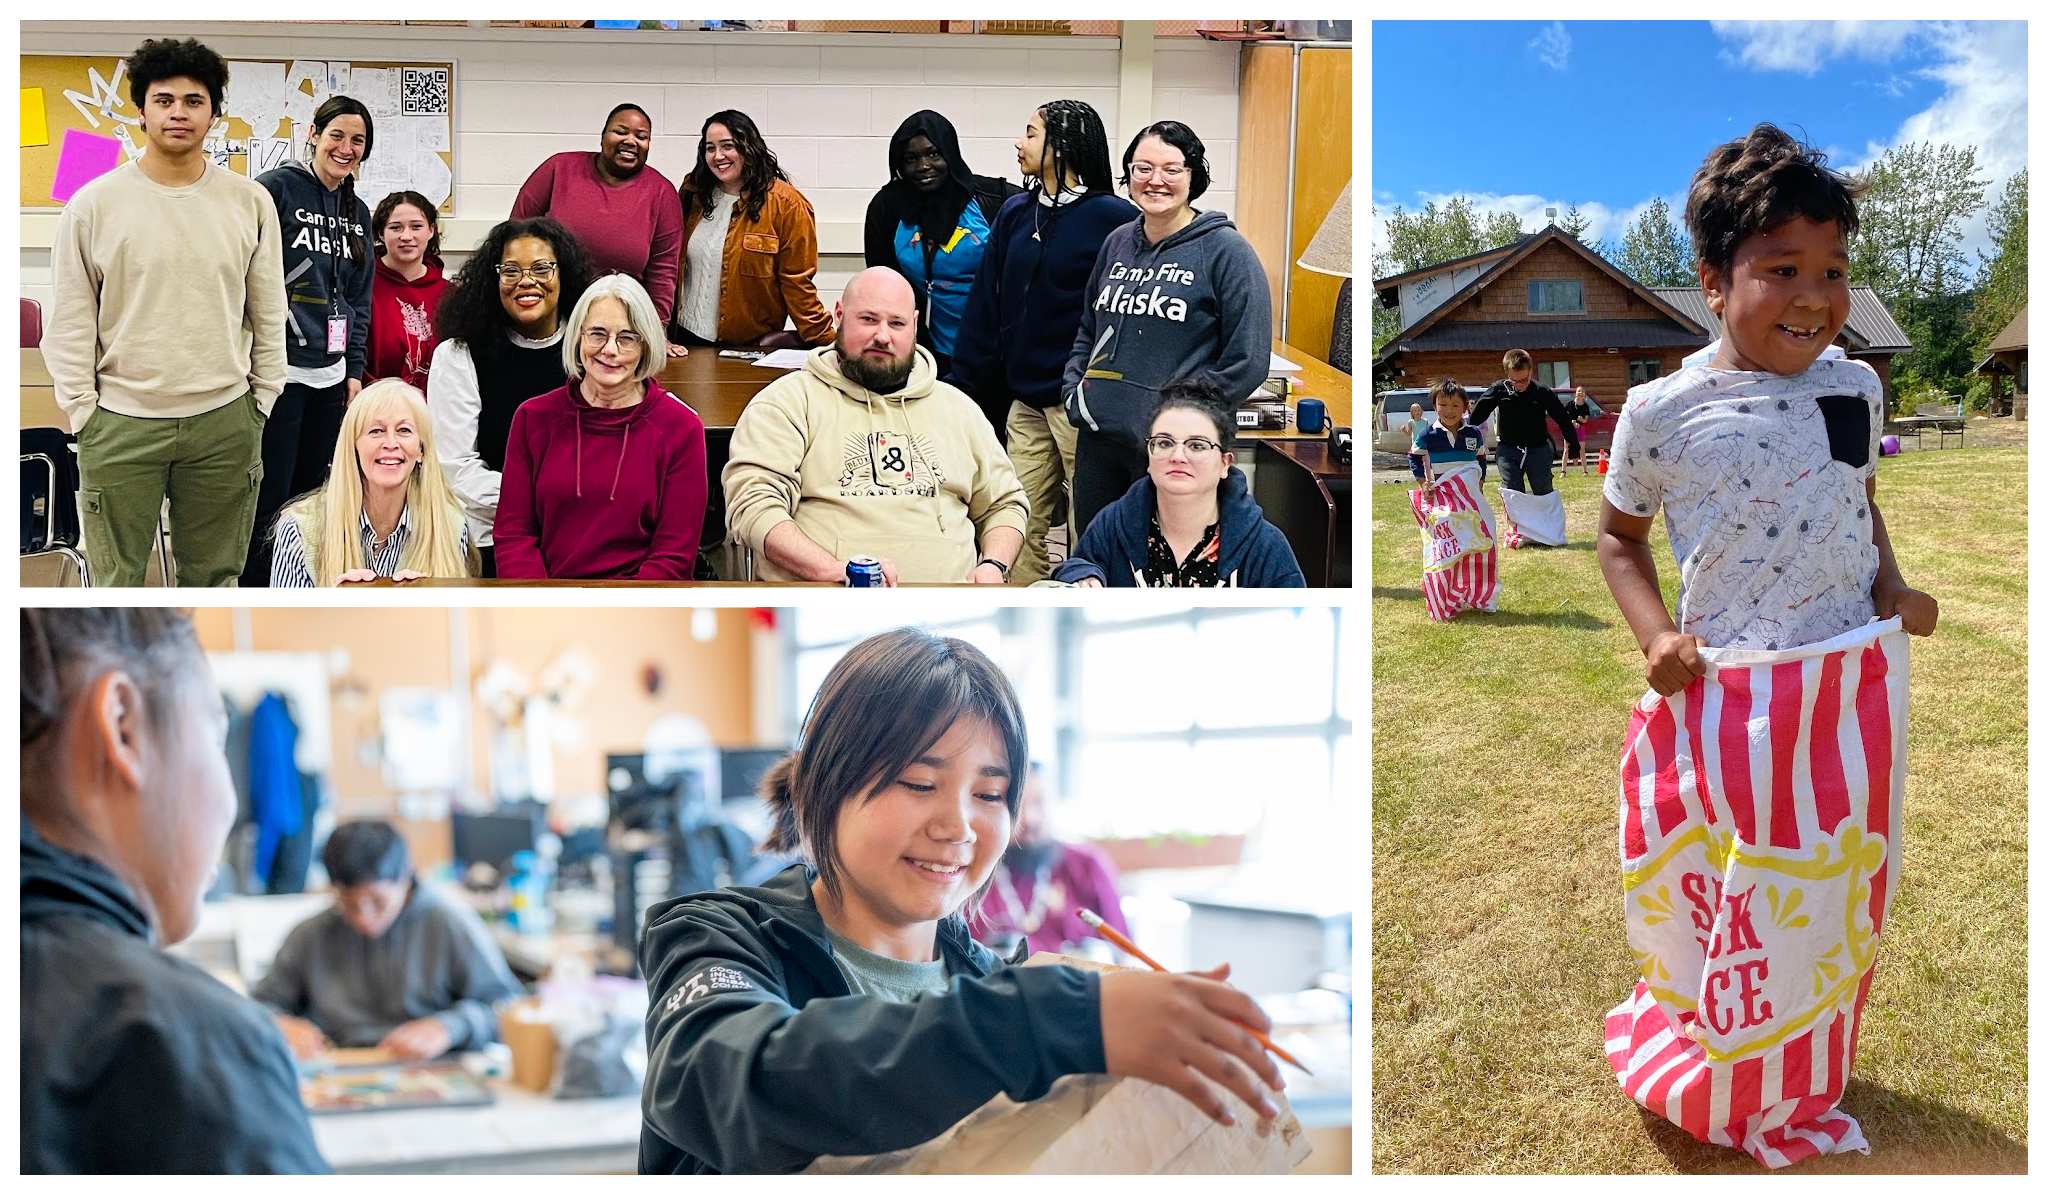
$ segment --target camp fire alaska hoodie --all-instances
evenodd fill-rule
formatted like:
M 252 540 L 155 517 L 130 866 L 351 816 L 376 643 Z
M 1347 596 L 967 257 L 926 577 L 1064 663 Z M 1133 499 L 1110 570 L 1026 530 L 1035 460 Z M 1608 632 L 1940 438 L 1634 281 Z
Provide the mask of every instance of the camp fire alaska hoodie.
M 287 381 L 322 389 L 365 374 L 371 320 L 373 263 L 365 257 L 371 213 L 348 182 L 329 192 L 306 163 L 294 160 L 260 175 L 256 180 L 268 190 L 277 206 L 282 243 L 286 307 Z M 328 353 L 328 319 L 332 316 L 349 320 L 344 351 Z
M 1026 495 L 990 424 L 966 393 L 935 379 L 935 360 L 918 345 L 907 382 L 897 392 L 877 395 L 842 375 L 836 351 L 830 345 L 809 352 L 804 366 L 768 386 L 748 404 L 732 435 L 730 459 L 722 474 L 730 532 L 755 552 L 757 572 L 763 580 L 797 580 L 767 561 L 763 543 L 774 527 L 792 519 L 810 539 L 842 560 L 861 553 L 891 560 L 905 582 L 964 582 L 979 558 L 979 543 L 995 527 L 1026 527 Z
M 1145 436 L 1159 388 L 1173 380 L 1206 377 L 1234 404 L 1248 398 L 1269 376 L 1273 318 L 1267 281 L 1256 253 L 1225 214 L 1209 211 L 1198 213 L 1192 223 L 1153 246 L 1145 241 L 1142 216 L 1111 233 L 1098 256 L 1063 379 L 1066 413 L 1075 426 L 1136 447 Z

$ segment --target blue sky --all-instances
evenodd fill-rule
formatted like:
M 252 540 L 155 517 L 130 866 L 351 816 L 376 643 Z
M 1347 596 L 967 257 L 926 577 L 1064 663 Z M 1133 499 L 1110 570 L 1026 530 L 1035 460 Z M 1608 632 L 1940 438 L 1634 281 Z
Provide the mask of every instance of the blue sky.
M 2026 25 L 2015 22 L 1377 22 L 1372 25 L 1372 191 L 1379 209 L 1465 194 L 1483 209 L 1513 209 L 1531 230 L 1543 224 L 1545 207 L 1577 205 L 1594 220 L 1588 239 L 1613 238 L 1652 197 L 1661 196 L 1677 210 L 1691 175 L 1709 148 L 1769 119 L 1827 151 L 1838 168 L 1860 168 L 1894 143 L 1929 140 L 1978 145 L 1979 170 L 1997 187 L 2026 164 Z M 1969 231 L 1969 248 L 1982 246 L 1981 219 Z

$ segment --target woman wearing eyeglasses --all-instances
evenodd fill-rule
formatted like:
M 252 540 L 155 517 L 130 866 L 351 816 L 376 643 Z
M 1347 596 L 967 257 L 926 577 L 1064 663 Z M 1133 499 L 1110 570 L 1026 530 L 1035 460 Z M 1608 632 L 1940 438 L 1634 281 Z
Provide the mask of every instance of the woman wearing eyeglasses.
M 1270 295 L 1265 274 L 1253 248 L 1222 213 L 1192 207 L 1211 182 L 1204 145 L 1184 123 L 1162 120 L 1139 131 L 1123 155 L 1124 183 L 1141 216 L 1107 236 L 1084 294 L 1087 300 L 1062 380 L 1066 414 L 1078 431 L 1070 527 L 1084 534 L 1094 516 L 1147 474 L 1146 425 L 1158 389 L 1172 379 L 1200 379 L 1210 383 L 1233 405 L 1250 396 L 1268 377 L 1272 331 Z
M 1095 519 L 1053 579 L 1086 587 L 1305 587 L 1305 578 L 1282 532 L 1267 520 L 1249 492 L 1245 474 L 1234 467 L 1234 403 L 1205 378 L 1174 381 L 1163 386 L 1144 442 L 1148 471 Z
M 509 428 L 495 529 L 498 575 L 508 578 L 688 580 L 693 572 L 707 495 L 706 437 L 702 419 L 654 380 L 668 356 L 662 321 L 645 288 L 627 275 L 609 274 L 591 285 L 574 307 L 559 351 L 567 383 L 517 407 Z
M 497 224 L 463 268 L 437 314 L 441 337 L 429 371 L 428 396 L 439 457 L 483 556 L 483 576 L 496 576 L 493 537 L 507 438 L 515 409 L 529 399 L 564 385 L 561 307 L 574 307 L 591 281 L 590 261 L 581 246 L 558 222 L 545 217 Z

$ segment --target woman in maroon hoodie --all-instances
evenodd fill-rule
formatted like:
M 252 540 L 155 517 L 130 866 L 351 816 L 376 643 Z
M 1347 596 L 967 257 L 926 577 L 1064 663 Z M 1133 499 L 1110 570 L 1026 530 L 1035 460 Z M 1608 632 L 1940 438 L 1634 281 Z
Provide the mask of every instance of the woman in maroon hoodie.
M 562 344 L 568 383 L 518 406 L 510 428 L 494 531 L 498 575 L 505 578 L 688 580 L 693 574 L 708 486 L 705 432 L 700 417 L 654 381 L 668 354 L 662 323 L 644 287 L 627 275 L 611 274 L 593 283 L 573 309 Z
M 429 367 L 437 339 L 434 323 L 436 310 L 450 284 L 443 274 L 436 211 L 428 199 L 415 191 L 394 191 L 378 204 L 371 223 L 379 256 L 373 277 L 370 334 L 364 384 L 394 377 L 426 393 Z

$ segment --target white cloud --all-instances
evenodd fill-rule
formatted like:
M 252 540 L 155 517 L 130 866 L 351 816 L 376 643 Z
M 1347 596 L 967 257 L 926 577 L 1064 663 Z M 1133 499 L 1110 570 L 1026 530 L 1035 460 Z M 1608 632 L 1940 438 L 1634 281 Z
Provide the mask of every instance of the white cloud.
M 1562 21 L 1553 21 L 1528 43 L 1528 48 L 1533 51 L 1538 61 L 1554 70 L 1562 71 L 1567 68 L 1573 41 Z
M 1924 26 L 1906 21 L 1714 21 L 1713 29 L 1726 45 L 1721 53 L 1724 61 L 1758 70 L 1816 74 L 1830 59 L 1848 57 L 1880 62 L 1900 54 Z

